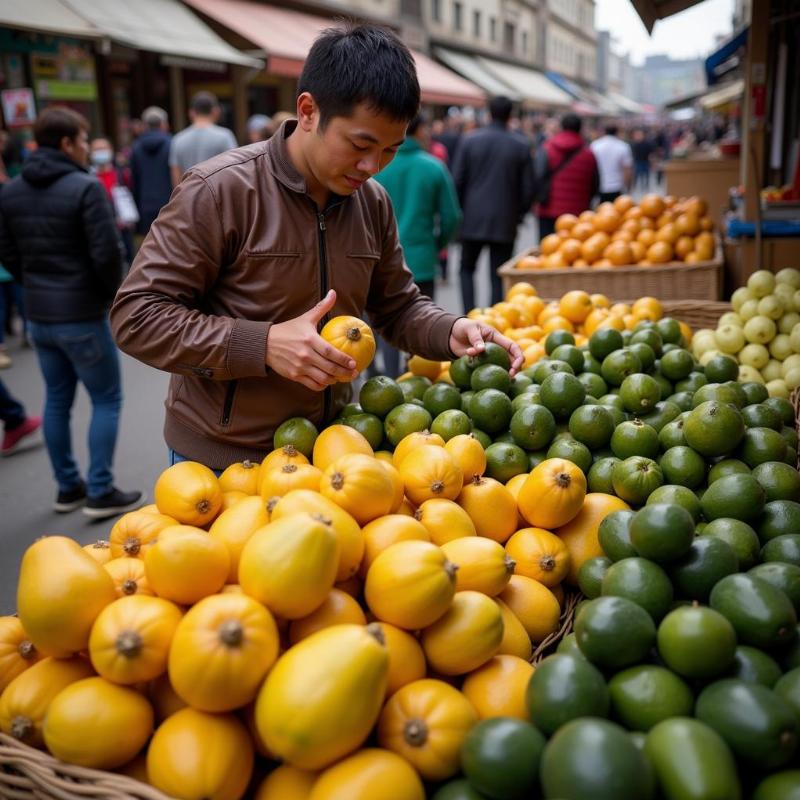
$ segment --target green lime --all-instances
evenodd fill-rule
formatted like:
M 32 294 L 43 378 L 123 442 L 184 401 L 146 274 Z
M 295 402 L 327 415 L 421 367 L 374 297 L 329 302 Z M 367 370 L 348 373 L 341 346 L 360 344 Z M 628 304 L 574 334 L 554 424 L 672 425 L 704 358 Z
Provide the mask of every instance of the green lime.
M 752 474 L 765 491 L 767 501 L 782 500 L 800 501 L 800 473 L 788 464 L 777 462 L 763 462 L 753 469 Z
M 485 432 L 477 428 L 473 427 L 471 434 L 475 439 L 477 439 L 484 449 L 485 450 L 492 444 L 492 440 L 490 436 Z
M 382 420 L 376 415 L 368 413 L 362 413 L 349 416 L 343 419 L 343 424 L 357 430 L 369 443 L 373 450 L 379 449 L 384 437 L 384 428 Z
M 737 452 L 739 457 L 743 461 L 752 469 L 763 463 L 781 461 L 785 459 L 788 446 L 781 434 L 771 428 L 761 427 L 753 427 L 745 430 Z
M 384 422 L 384 426 L 386 437 L 391 444 L 396 447 L 403 438 L 411 433 L 430 429 L 432 421 L 430 413 L 422 407 L 409 402 L 396 407 L 389 412 Z
M 612 561 L 603 555 L 598 557 L 590 558 L 583 562 L 578 571 L 578 585 L 582 593 L 590 600 L 600 596 L 602 591 L 602 584 L 604 577 L 608 570 L 612 565 Z
M 760 404 L 767 400 L 769 395 L 766 386 L 763 384 L 755 382 L 742 382 L 742 388 L 747 398 L 747 404 Z
M 693 407 L 692 399 L 693 395 L 693 392 L 677 392 L 666 397 L 668 401 L 674 404 L 683 412 L 690 411 Z
M 555 420 L 551 412 L 543 406 L 538 404 L 531 404 L 519 408 L 513 415 L 510 422 L 510 432 L 516 444 L 527 450 L 539 450 L 548 446 L 555 436 L 556 425 Z
M 433 384 L 430 380 L 423 376 L 412 376 L 397 382 L 403 394 L 406 403 L 416 400 L 422 401 L 425 391 Z
M 533 384 L 532 379 L 524 375 L 517 373 L 511 381 L 511 384 L 509 393 L 512 399 L 524 394 Z
M 640 329 L 635 330 L 630 340 L 630 344 L 642 343 L 651 347 L 656 357 L 660 357 L 662 352 L 663 340 L 658 330 L 654 327 L 644 327 Z
M 683 507 L 691 514 L 694 521 L 696 522 L 700 520 L 702 514 L 700 501 L 695 493 L 690 489 L 680 485 L 670 484 L 666 484 L 654 490 L 648 498 L 647 505 L 652 505 L 658 503 L 674 504 Z
M 741 645 L 736 648 L 733 666 L 729 673 L 730 677 L 738 679 L 747 683 L 756 683 L 770 688 L 774 687 L 781 677 L 782 672 L 777 662 L 770 656 L 757 648 Z
M 647 559 L 636 557 L 621 559 L 609 566 L 602 579 L 601 592 L 602 596 L 613 596 L 624 597 L 632 601 L 648 612 L 656 623 L 670 610 L 673 598 L 673 588 L 668 576 L 659 565 Z
M 662 720 L 678 716 L 691 717 L 694 706 L 694 697 L 688 685 L 673 672 L 663 667 L 652 665 L 639 665 L 619 672 L 608 682 L 613 713 L 629 730 L 648 731 Z
M 522 448 L 514 444 L 495 442 L 486 449 L 486 475 L 502 483 L 506 483 L 516 475 L 528 472 L 528 456 Z
M 598 531 L 599 542 L 606 555 L 615 562 L 638 555 L 630 540 L 630 525 L 636 512 L 628 510 L 622 510 L 613 512 L 604 518 L 600 524 Z
M 485 796 L 476 791 L 466 779 L 457 779 L 449 782 L 443 785 L 432 795 L 431 800 L 488 800 Z
M 592 455 L 588 448 L 583 444 L 574 439 L 569 434 L 560 438 L 556 438 L 547 451 L 547 458 L 561 458 L 573 462 L 586 474 L 590 469 L 592 465 Z
M 614 351 L 603 360 L 601 370 L 602 376 L 608 385 L 619 387 L 627 376 L 642 372 L 642 364 L 638 356 L 628 349 Z
M 446 442 L 457 435 L 468 434 L 472 431 L 472 426 L 469 417 L 464 412 L 459 409 L 449 409 L 438 414 L 431 424 L 430 431 L 439 435 Z
M 584 372 L 578 376 L 578 380 L 582 383 L 585 389 L 587 397 L 597 398 L 598 399 L 605 395 L 608 389 L 607 385 L 600 375 L 589 372 Z
M 775 409 L 780 415 L 785 425 L 790 426 L 795 426 L 795 412 L 793 406 L 787 399 L 778 397 L 770 397 L 763 401 L 765 404 Z
M 545 360 L 540 360 L 536 365 L 534 369 L 534 383 L 541 385 L 548 376 L 557 373 L 566 373 L 574 375 L 574 371 L 570 365 L 566 362 L 556 360 L 549 359 Z
M 800 607 L 800 566 L 775 562 L 770 562 L 757 565 L 749 570 L 748 574 L 756 576 L 770 583 L 784 593 L 789 599 L 797 612 Z
M 549 357 L 555 349 L 561 345 L 575 345 L 575 338 L 570 332 L 561 330 L 550 332 L 545 341 L 545 351 Z
M 714 383 L 722 383 L 737 380 L 739 372 L 739 365 L 735 359 L 725 355 L 717 355 L 710 359 L 705 366 L 705 374 L 709 382 Z
M 556 347 L 550 355 L 550 359 L 563 361 L 569 364 L 572 368 L 576 375 L 583 370 L 584 364 L 584 356 L 583 352 L 573 345 L 564 344 Z
M 583 404 L 586 395 L 586 391 L 582 383 L 573 375 L 559 372 L 548 376 L 541 385 L 541 403 L 550 410 L 557 419 L 568 419 L 574 410 Z
M 343 407 L 340 413 L 340 418 L 344 419 L 352 415 L 364 413 L 364 410 L 359 403 L 349 403 Z
M 743 419 L 747 428 L 764 427 L 780 432 L 783 427 L 783 420 L 775 409 L 762 403 L 746 405 L 741 411 Z
M 612 482 L 615 494 L 627 502 L 634 505 L 643 505 L 654 490 L 663 484 L 663 476 L 660 468 L 657 463 L 649 458 L 634 456 L 621 461 L 615 465 L 612 471 Z
M 458 388 L 452 385 L 445 383 L 437 383 L 426 390 L 422 398 L 424 406 L 434 418 L 445 411 L 453 409 L 461 409 L 461 394 Z
M 472 357 L 468 357 L 470 364 L 473 368 L 486 364 L 494 364 L 508 371 L 511 366 L 510 356 L 505 348 L 493 342 L 486 342 L 482 353 Z
M 693 371 L 684 379 L 676 382 L 675 387 L 676 392 L 689 392 L 693 395 L 700 388 L 709 382 L 704 373 L 698 371 L 696 366 Z
M 720 479 L 729 475 L 738 474 L 750 474 L 750 468 L 743 462 L 737 459 L 727 458 L 719 461 L 710 468 L 708 475 L 708 483 L 709 485 Z
M 733 387 L 731 383 L 708 383 L 697 390 L 693 397 L 693 405 L 696 407 L 711 400 L 721 404 L 729 404 L 738 408 L 746 404 L 746 399 Z
M 641 364 L 641 370 L 648 373 L 654 366 L 656 362 L 656 356 L 652 348 L 648 345 L 642 342 L 636 342 L 628 345 L 628 349 L 638 358 Z
M 609 393 L 602 396 L 599 399 L 600 404 L 618 409 L 620 411 L 624 412 L 624 404 L 621 397 L 620 398 L 618 389 L 615 389 L 613 393 Z
M 643 456 L 649 458 L 655 458 L 660 450 L 659 435 L 653 427 L 638 419 L 628 421 L 625 421 L 617 425 L 610 440 L 610 447 L 615 456 L 621 459 L 625 459 L 634 456 Z
M 488 363 L 477 367 L 473 372 L 471 378 L 471 387 L 473 391 L 477 392 L 483 389 L 495 389 L 506 394 L 510 392 L 511 381 L 508 371 L 495 364 Z
M 507 431 L 512 415 L 511 400 L 507 395 L 496 389 L 487 388 L 476 392 L 470 400 L 469 409 L 469 415 L 472 421 L 473 425 L 491 435 Z
M 460 389 L 469 389 L 471 384 L 471 377 L 474 367 L 467 356 L 463 356 L 451 362 L 449 369 L 449 374 L 455 386 Z
M 583 355 L 584 360 L 583 367 L 579 372 L 586 373 L 591 373 L 600 376 L 602 366 L 601 361 L 596 358 L 588 351 L 584 350 Z
M 760 557 L 763 562 L 768 562 L 775 561 L 800 566 L 800 534 L 784 534 L 784 535 L 774 538 L 765 543 L 761 550 Z
M 609 444 L 615 428 L 614 420 L 611 413 L 606 407 L 599 405 L 584 405 L 575 409 L 569 419 L 569 431 L 574 438 L 585 445 L 591 450 L 596 450 Z
M 684 606 L 671 611 L 661 622 L 657 634 L 657 644 L 660 655 L 666 666 L 678 675 L 689 678 L 711 678 L 725 672 L 733 663 L 737 642 L 735 630 L 729 621 L 720 613 L 710 608 L 699 606 Z
M 528 457 L 529 471 L 532 471 L 537 466 L 544 461 L 547 457 L 547 450 L 539 450 L 537 451 L 532 451 L 528 452 Z
M 708 401 L 696 406 L 687 416 L 683 430 L 687 444 L 705 457 L 713 457 L 727 455 L 735 449 L 744 436 L 745 428 L 741 412 L 724 402 Z
M 690 375 L 694 368 L 695 363 L 690 353 L 685 350 L 679 349 L 668 352 L 662 356 L 659 367 L 661 374 L 669 380 L 675 382 L 685 379 Z
M 773 773 L 762 780 L 755 789 L 752 800 L 800 800 L 800 770 L 795 769 Z
M 775 500 L 765 504 L 761 517 L 755 523 L 756 530 L 761 542 L 765 543 L 775 538 L 800 531 L 800 503 L 789 500 Z
M 624 345 L 622 334 L 618 331 L 612 328 L 600 328 L 593 333 L 589 340 L 588 345 L 589 351 L 594 358 L 601 362 L 609 355 L 614 352 L 622 349 Z
M 738 557 L 732 547 L 723 539 L 711 536 L 698 536 L 693 540 L 687 553 L 670 565 L 670 577 L 679 596 L 692 600 L 707 603 L 709 595 L 714 586 L 721 578 L 738 571 L 739 567 Z
M 280 424 L 275 432 L 273 442 L 274 448 L 278 449 L 291 444 L 299 452 L 310 459 L 313 451 L 314 444 L 318 435 L 318 431 L 315 425 L 308 419 L 301 417 L 293 417 Z
M 755 564 L 759 557 L 760 542 L 754 529 L 746 523 L 736 519 L 720 517 L 709 522 L 699 534 L 703 537 L 712 537 L 720 539 L 725 542 L 735 551 L 739 564 L 739 569 L 746 570 L 750 568 Z
M 364 412 L 374 415 L 382 419 L 395 407 L 404 402 L 404 393 L 398 384 L 390 378 L 385 376 L 376 376 L 367 380 L 362 387 L 359 396 L 359 402 Z
M 641 373 L 630 375 L 624 379 L 620 387 L 620 395 L 627 411 L 639 415 L 645 414 L 652 409 L 661 398 L 661 388 L 652 376 Z
M 707 466 L 705 460 L 694 450 L 687 446 L 677 446 L 668 449 L 660 458 L 659 463 L 666 481 L 670 484 L 676 484 L 691 490 L 703 484 L 706 479 Z
M 679 322 L 673 318 L 669 317 L 664 317 L 654 323 L 656 328 L 665 343 L 680 344 L 682 340 L 682 332 Z
M 765 502 L 765 492 L 753 475 L 735 474 L 721 478 L 710 485 L 704 494 L 701 501 L 704 516 L 708 522 L 721 517 L 730 517 L 746 522 L 755 522 L 761 515 Z
M 692 514 L 683 507 L 676 504 L 664 503 L 654 503 L 639 510 L 631 522 L 630 532 L 631 542 L 641 556 L 659 563 L 666 563 L 680 558 L 688 552 L 695 535 L 695 522 Z
M 468 390 L 461 393 L 461 404 L 460 409 L 469 415 L 469 404 L 471 400 L 475 393 L 471 390 Z
M 671 422 L 667 423 L 658 433 L 659 444 L 662 450 L 666 451 L 677 446 L 687 446 L 684 433 L 685 416 L 687 412 L 686 412 Z

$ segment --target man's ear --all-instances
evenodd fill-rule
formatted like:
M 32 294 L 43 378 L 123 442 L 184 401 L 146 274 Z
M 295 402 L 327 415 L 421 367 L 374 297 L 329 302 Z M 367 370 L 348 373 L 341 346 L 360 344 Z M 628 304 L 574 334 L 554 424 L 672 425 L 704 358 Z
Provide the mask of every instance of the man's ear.
M 311 132 L 318 117 L 319 110 L 313 97 L 309 92 L 302 92 L 297 99 L 297 117 L 299 126 L 306 132 Z

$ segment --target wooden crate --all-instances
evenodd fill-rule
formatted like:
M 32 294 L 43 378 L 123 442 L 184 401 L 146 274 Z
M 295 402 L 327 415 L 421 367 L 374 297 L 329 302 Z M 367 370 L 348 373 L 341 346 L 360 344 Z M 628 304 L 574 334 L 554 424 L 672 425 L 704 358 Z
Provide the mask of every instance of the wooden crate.
M 701 302 L 689 300 L 667 301 L 662 303 L 664 316 L 672 317 L 686 323 L 695 331 L 701 329 L 715 329 L 719 319 L 723 314 L 732 310 L 729 302 Z
M 517 282 L 526 281 L 533 284 L 543 299 L 558 299 L 566 292 L 578 289 L 593 293 L 601 293 L 618 302 L 629 302 L 644 296 L 653 296 L 663 301 L 693 300 L 718 301 L 722 298 L 723 256 L 721 246 L 718 239 L 714 259 L 690 265 L 674 262 L 658 266 L 638 266 L 603 268 L 519 269 L 514 266 L 519 259 L 527 255 L 538 255 L 538 248 L 530 248 L 518 254 L 499 268 L 498 272 L 502 277 L 504 293 Z

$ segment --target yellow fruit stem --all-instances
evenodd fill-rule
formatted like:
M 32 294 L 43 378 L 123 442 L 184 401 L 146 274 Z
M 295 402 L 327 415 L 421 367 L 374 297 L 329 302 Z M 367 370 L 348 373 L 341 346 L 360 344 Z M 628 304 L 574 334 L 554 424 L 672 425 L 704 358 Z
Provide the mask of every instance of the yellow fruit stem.
M 221 642 L 228 647 L 240 647 L 244 638 L 244 631 L 240 622 L 232 619 L 224 621 L 219 629 L 219 637 Z
M 426 724 L 422 719 L 415 718 L 407 721 L 404 726 L 404 739 L 407 744 L 413 747 L 421 747 L 427 742 L 428 736 L 428 729 Z
M 117 637 L 115 644 L 115 648 L 119 654 L 128 658 L 135 658 L 141 653 L 143 642 L 139 633 L 135 631 L 123 631 Z

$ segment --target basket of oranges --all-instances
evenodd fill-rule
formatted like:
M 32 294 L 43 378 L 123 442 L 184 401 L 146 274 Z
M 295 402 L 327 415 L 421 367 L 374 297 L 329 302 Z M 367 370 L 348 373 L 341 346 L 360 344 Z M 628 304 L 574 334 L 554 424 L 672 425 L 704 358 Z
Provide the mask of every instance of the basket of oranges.
M 679 199 L 652 194 L 644 196 L 638 205 L 627 195 L 599 205 L 595 211 L 584 211 L 581 215 L 564 214 L 556 220 L 556 232 L 542 238 L 540 246 L 520 253 L 500 268 L 506 292 L 515 282 L 533 279 L 542 297 L 557 297 L 571 289 L 600 292 L 625 301 L 649 294 L 667 300 L 719 300 L 722 287 L 722 250 L 705 202 L 697 197 Z

